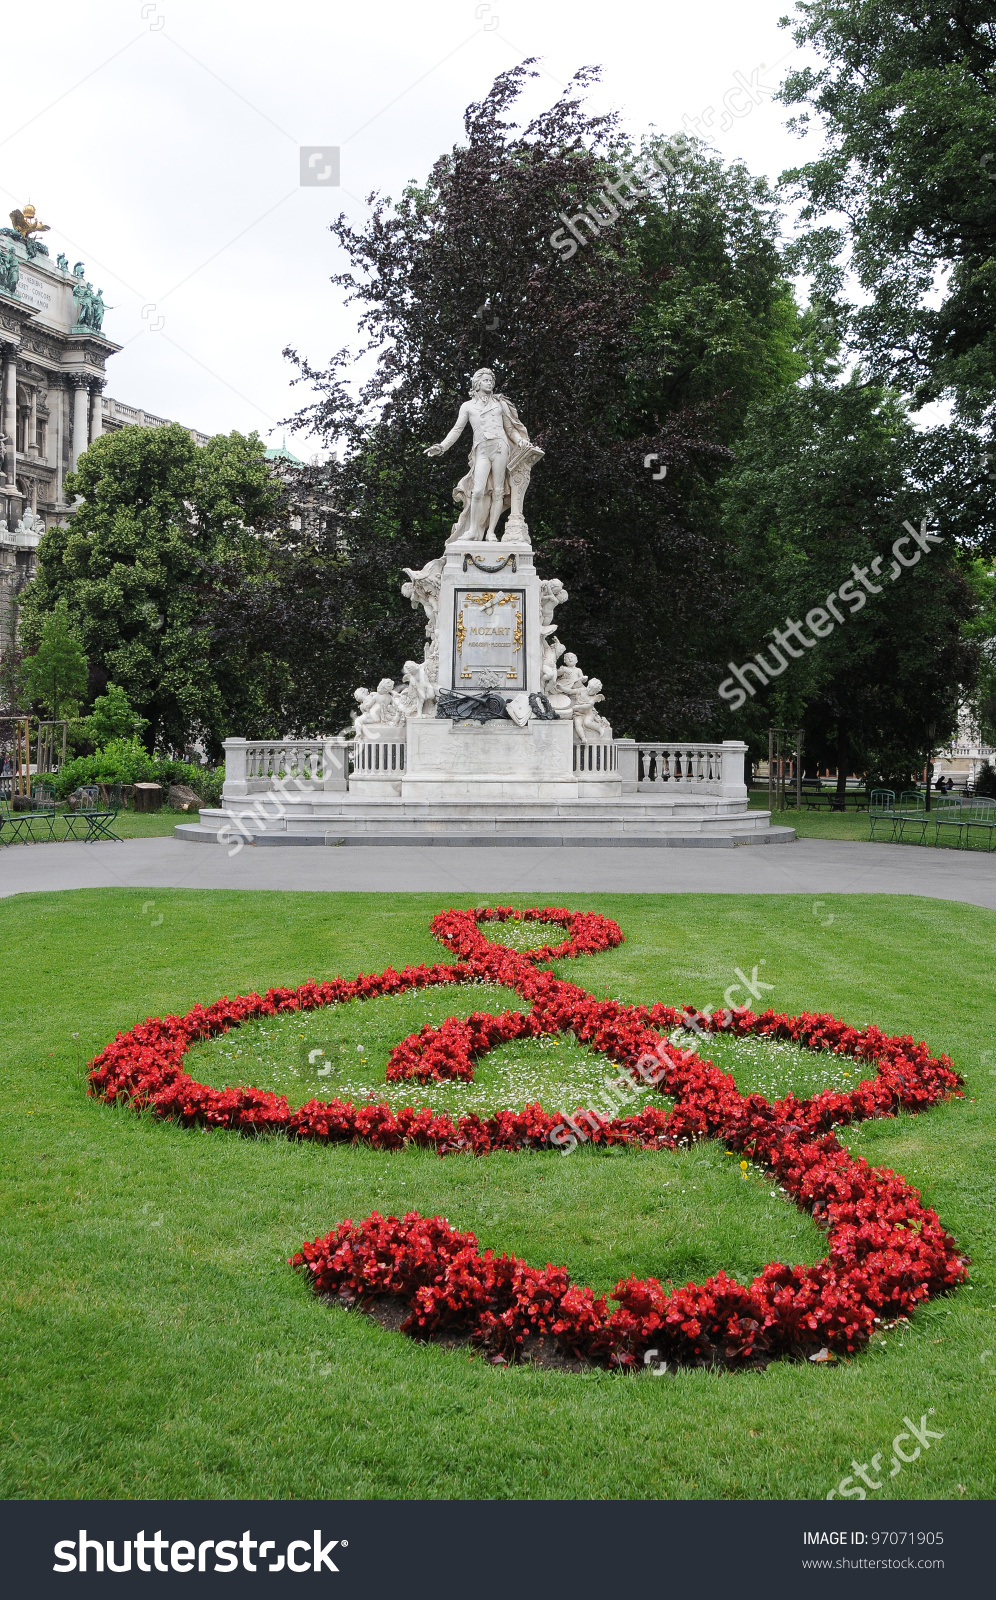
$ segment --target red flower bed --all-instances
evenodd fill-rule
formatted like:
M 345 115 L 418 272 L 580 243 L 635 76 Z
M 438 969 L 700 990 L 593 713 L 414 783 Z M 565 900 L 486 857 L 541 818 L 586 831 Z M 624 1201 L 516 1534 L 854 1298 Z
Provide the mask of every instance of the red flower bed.
M 654 1279 L 621 1281 L 607 1300 L 571 1283 L 563 1268 L 534 1269 L 513 1257 L 497 1257 L 438 1218 L 348 1220 L 292 1258 L 320 1292 L 350 1301 L 388 1292 L 408 1303 L 407 1331 L 424 1336 L 445 1328 L 462 1329 L 496 1358 L 511 1359 L 537 1337 L 568 1355 L 630 1367 L 652 1348 L 666 1361 L 742 1365 L 823 1347 L 849 1352 L 865 1344 L 875 1323 L 908 1314 L 923 1300 L 965 1281 L 968 1266 L 938 1219 L 903 1178 L 848 1155 L 830 1130 L 867 1118 L 922 1111 L 957 1091 L 960 1081 L 947 1057 L 936 1058 L 910 1037 L 890 1038 L 874 1027 L 856 1029 L 827 1015 L 727 1013 L 715 1018 L 663 1005 L 633 1007 L 597 997 L 539 967 L 539 962 L 612 948 L 624 937 L 616 924 L 599 916 L 551 908 L 522 912 L 496 908 L 439 913 L 432 931 L 459 959 L 456 965 L 425 966 L 226 999 L 175 1018 L 151 1019 L 113 1040 L 91 1065 L 90 1093 L 182 1122 L 328 1142 L 362 1142 L 389 1150 L 409 1144 L 479 1154 L 588 1141 L 669 1149 L 712 1137 L 764 1167 L 827 1230 L 828 1257 L 814 1267 L 771 1264 L 746 1287 L 720 1273 L 703 1284 L 668 1290 Z M 248 1020 L 426 987 L 486 980 L 514 988 L 532 1006 L 529 1012 L 476 1013 L 412 1035 L 391 1051 L 388 1080 L 470 1079 L 474 1058 L 508 1040 L 566 1031 L 669 1097 L 674 1105 L 612 1118 L 580 1108 L 566 1124 L 539 1106 L 452 1118 L 429 1110 L 315 1100 L 293 1111 L 283 1096 L 249 1087 L 218 1090 L 194 1081 L 181 1065 L 188 1047 Z M 738 1092 L 732 1077 L 695 1053 L 669 1044 L 664 1036 L 691 1016 L 701 1030 L 788 1039 L 808 1049 L 832 1051 L 868 1065 L 875 1073 L 851 1089 L 774 1102 Z M 513 918 L 564 927 L 568 938 L 521 953 L 485 939 L 480 924 Z

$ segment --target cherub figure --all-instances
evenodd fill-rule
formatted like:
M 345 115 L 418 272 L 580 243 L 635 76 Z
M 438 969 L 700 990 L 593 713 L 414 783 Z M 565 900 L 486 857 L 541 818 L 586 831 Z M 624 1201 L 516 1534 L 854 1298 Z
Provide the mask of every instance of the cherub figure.
M 404 568 L 409 580 L 401 586 L 401 594 L 410 600 L 413 610 L 422 605 L 427 619 L 427 637 L 434 637 L 438 619 L 440 580 L 446 558 L 440 557 L 429 562 L 420 570 Z
M 540 591 L 541 625 L 546 626 L 553 622 L 553 614 L 556 607 L 564 603 L 569 599 L 569 595 L 560 579 L 555 578 L 541 581 Z
M 400 725 L 404 714 L 394 690 L 394 680 L 384 678 L 378 684 L 377 690 L 371 694 L 363 691 L 365 697 L 359 714 L 354 719 L 355 738 L 375 737 L 387 727 Z M 357 699 L 361 691 L 356 691 Z
M 420 717 L 425 715 L 425 705 L 435 702 L 437 695 L 437 686 L 429 664 L 405 661 L 403 671 L 407 687 L 402 696 L 408 713 Z
M 374 694 L 366 688 L 361 686 L 354 691 L 353 698 L 357 701 L 358 709 L 351 717 L 354 736 L 358 736 L 357 725 L 360 716 L 364 714 L 373 706 Z
M 596 704 L 604 700 L 601 680 L 591 677 L 586 687 L 580 684 L 577 685 L 572 696 L 573 706 L 573 718 L 575 735 L 579 742 L 584 744 L 594 742 L 600 738 L 611 735 L 611 725 L 595 709 Z
M 556 689 L 559 694 L 572 695 L 577 685 L 584 685 L 587 681 L 587 675 L 579 668 L 576 654 L 568 651 L 563 658 L 563 662 L 556 675 Z
M 549 696 L 555 690 L 558 676 L 558 659 L 564 652 L 565 646 L 555 637 L 555 625 L 551 624 L 542 628 L 541 692 Z

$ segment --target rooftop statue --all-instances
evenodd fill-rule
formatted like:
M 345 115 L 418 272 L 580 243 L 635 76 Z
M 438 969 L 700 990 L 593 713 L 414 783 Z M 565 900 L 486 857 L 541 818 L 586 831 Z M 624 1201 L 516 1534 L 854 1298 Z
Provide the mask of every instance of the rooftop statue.
M 98 289 L 95 295 L 91 285 L 79 276 L 73 284 L 72 293 L 77 305 L 77 328 L 86 328 L 96 332 L 101 332 L 103 315 L 106 308 L 102 298 L 102 290 Z M 82 263 L 77 264 L 82 270 Z
M 497 522 L 507 508 L 510 517 L 501 541 L 528 543 L 528 529 L 522 516 L 522 503 L 532 467 L 545 453 L 530 443 L 529 436 L 513 405 L 505 396 L 495 393 L 494 373 L 483 367 L 472 376 L 470 398 L 462 404 L 453 428 L 441 442 L 429 446 L 425 453 L 434 459 L 449 450 L 470 423 L 474 442 L 469 458 L 469 470 L 453 490 L 453 498 L 463 509 L 446 543 L 459 539 L 497 542 Z
M 9 214 L 14 227 L 23 238 L 28 239 L 32 234 L 50 230 L 48 225 L 36 219 L 37 215 L 35 207 L 29 203 L 22 211 L 16 208 Z
M 15 208 L 9 215 L 13 227 L 0 229 L 0 235 L 5 235 L 21 241 L 25 248 L 28 258 L 31 259 L 40 254 L 48 255 L 48 246 L 33 236 L 49 230 L 49 225 L 37 220 L 37 214 L 33 205 L 29 204 L 22 210 Z
M 18 259 L 13 249 L 8 251 L 0 247 L 0 292 L 12 296 L 16 294 L 19 275 L 19 266 Z

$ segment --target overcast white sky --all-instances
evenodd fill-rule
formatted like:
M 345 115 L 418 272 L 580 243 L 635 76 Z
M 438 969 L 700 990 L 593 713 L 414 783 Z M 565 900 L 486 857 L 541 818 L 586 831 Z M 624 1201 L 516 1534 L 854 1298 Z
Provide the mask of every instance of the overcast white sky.
M 360 223 L 370 190 L 395 195 L 461 137 L 463 107 L 484 94 L 496 73 L 531 55 L 541 56 L 544 74 L 525 104 L 549 103 L 580 64 L 600 63 L 605 75 L 591 105 L 619 109 L 636 136 L 651 124 L 667 133 L 705 115 L 704 131 L 721 152 L 773 177 L 802 156 L 798 141 L 785 131 L 786 111 L 762 92 L 734 93 L 724 116 L 723 101 L 740 81 L 775 87 L 798 54 L 778 21 L 789 0 L 701 0 L 695 7 L 666 0 L 491 0 L 382 0 L 350 6 L 319 0 L 222 4 L 215 0 L 102 0 L 82 10 L 76 0 L 48 0 L 41 12 L 25 5 L 5 10 L 2 32 L 6 68 L 0 98 L 0 215 L 31 200 L 51 229 L 45 242 L 86 263 L 87 276 L 109 302 L 103 330 L 125 348 L 109 361 L 108 395 L 210 432 L 257 429 L 269 442 L 280 442 L 279 420 L 304 401 L 280 352 L 289 343 L 318 363 L 354 335 L 355 319 L 327 278 L 342 263 L 326 227 L 339 208 Z M 299 187 L 299 146 L 341 145 L 341 189 Z M 314 444 L 288 438 L 296 453 L 308 456 Z

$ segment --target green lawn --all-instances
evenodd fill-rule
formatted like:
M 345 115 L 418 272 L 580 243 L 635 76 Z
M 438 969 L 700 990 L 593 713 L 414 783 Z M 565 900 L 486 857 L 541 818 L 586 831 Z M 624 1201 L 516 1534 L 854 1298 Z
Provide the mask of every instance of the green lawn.
M 164 807 L 160 811 L 153 813 L 136 813 L 132 811 L 120 811 L 113 827 L 113 831 L 123 838 L 132 838 L 158 836 L 172 836 L 176 825 L 182 823 L 198 822 L 199 816 L 196 811 L 186 813 Z
M 800 810 L 772 811 L 772 825 L 793 827 L 799 838 L 837 839 L 868 842 L 869 838 L 869 820 L 867 811 L 831 812 L 827 810 L 809 810 L 804 807 Z M 749 809 L 754 810 L 768 810 L 767 793 L 752 792 L 749 798 Z
M 113 832 L 123 839 L 147 837 L 172 836 L 177 823 L 198 822 L 198 812 L 186 813 L 164 807 L 156 813 L 138 813 L 121 809 L 111 827 Z M 62 804 L 58 809 L 55 833 L 57 842 L 62 842 L 65 836 L 65 825 L 60 819 L 67 813 L 67 808 Z M 49 842 L 46 827 L 35 825 L 35 842 Z M 0 838 L 0 844 L 22 842 L 14 839 L 9 830 L 5 830 L 6 838 Z M 85 830 L 80 824 L 78 831 L 80 840 L 85 839 Z
M 433 1212 L 536 1265 L 557 1261 L 602 1291 L 627 1272 L 697 1280 L 721 1267 L 747 1278 L 769 1259 L 817 1260 L 823 1239 L 809 1219 L 715 1145 L 667 1154 L 627 1151 L 439 1157 L 422 1151 L 388 1154 L 182 1130 L 86 1099 L 83 1066 L 114 1033 L 144 1017 L 256 988 L 440 957 L 426 924 L 447 896 L 99 890 L 12 897 L 0 903 L 5 1002 L 0 1348 L 3 1498 L 819 1498 L 926 1412 L 943 1439 L 869 1498 L 909 1500 L 993 1497 L 993 1374 L 996 1364 L 993 1198 L 996 1065 L 991 969 L 996 913 L 952 903 L 870 896 L 831 896 L 818 920 L 803 896 L 570 896 L 567 903 L 617 917 L 628 938 L 618 950 L 559 966 L 598 995 L 719 1005 L 736 968 L 759 966 L 779 1010 L 821 1009 L 918 1037 L 951 1054 L 967 1080 L 966 1097 L 919 1117 L 868 1124 L 850 1133 L 849 1147 L 907 1175 L 973 1258 L 971 1284 L 852 1361 L 825 1368 L 776 1362 L 763 1373 L 616 1376 L 488 1366 L 465 1351 L 418 1345 L 356 1314 L 320 1305 L 285 1261 L 303 1240 L 372 1210 Z M 521 1002 L 512 994 L 476 989 L 367 1003 L 247 1029 L 197 1049 L 196 1070 L 215 1083 L 254 1081 L 303 1099 L 327 1083 L 329 1092 L 375 1093 L 389 1045 L 423 1020 Z M 604 1067 L 574 1045 L 496 1050 L 468 1087 L 436 1086 L 433 1104 L 520 1103 L 535 1093 L 573 1105 Z M 722 1041 L 712 1053 L 751 1090 L 811 1089 L 847 1068 L 788 1048 Z

